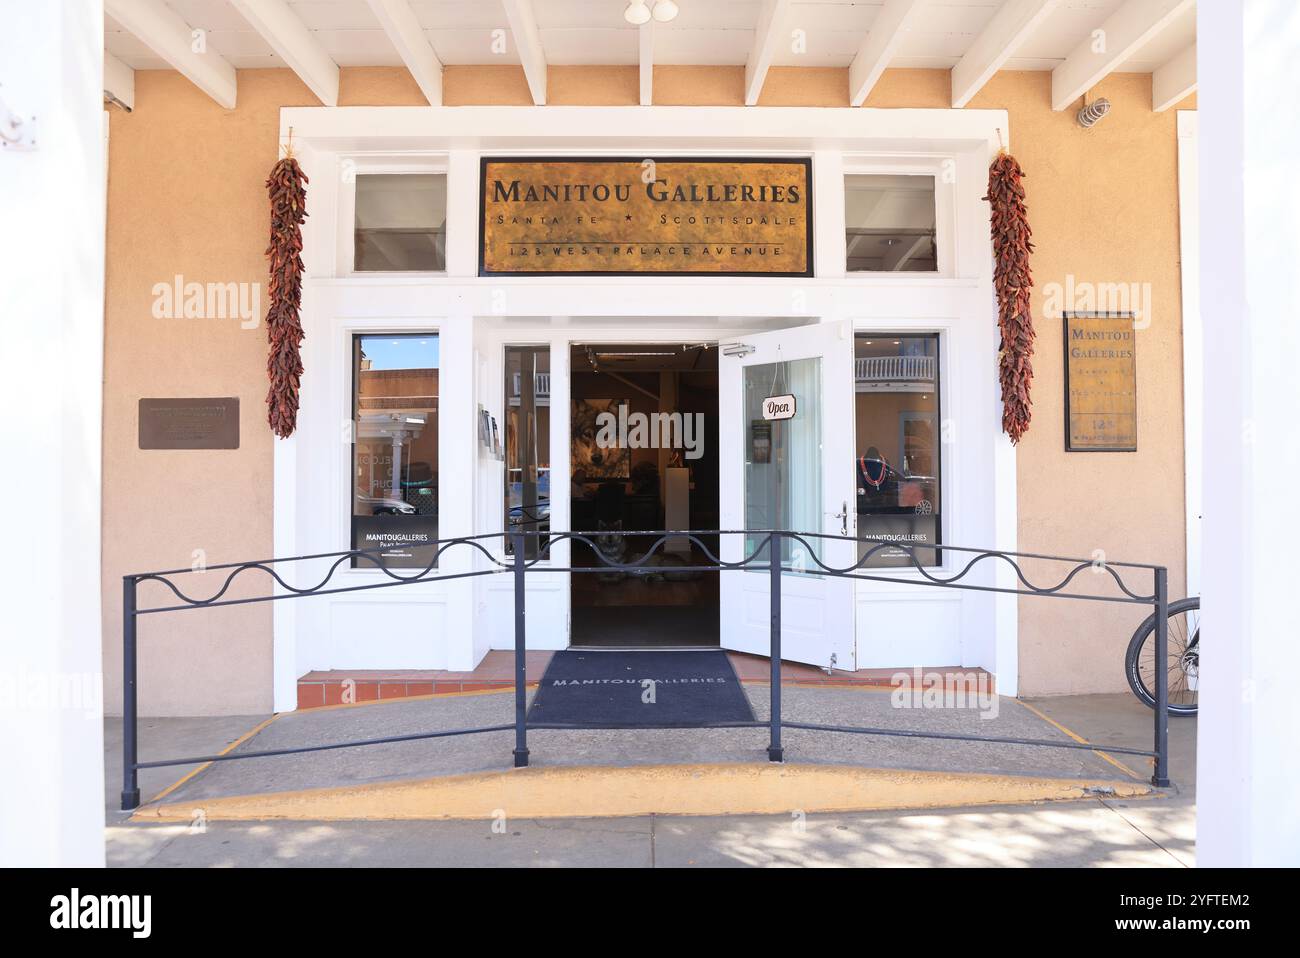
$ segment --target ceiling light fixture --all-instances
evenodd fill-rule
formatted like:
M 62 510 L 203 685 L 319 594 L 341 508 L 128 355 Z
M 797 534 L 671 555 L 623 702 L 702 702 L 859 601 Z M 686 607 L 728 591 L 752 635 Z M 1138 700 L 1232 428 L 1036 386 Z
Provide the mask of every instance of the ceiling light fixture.
M 672 0 L 657 0 L 653 8 L 653 17 L 656 22 L 665 23 L 672 21 L 678 15 L 679 9 L 677 3 Z
M 650 9 L 647 5 L 646 0 L 630 0 L 629 4 L 624 14 L 625 20 L 630 24 L 637 26 L 643 25 L 650 20 L 652 14 Z

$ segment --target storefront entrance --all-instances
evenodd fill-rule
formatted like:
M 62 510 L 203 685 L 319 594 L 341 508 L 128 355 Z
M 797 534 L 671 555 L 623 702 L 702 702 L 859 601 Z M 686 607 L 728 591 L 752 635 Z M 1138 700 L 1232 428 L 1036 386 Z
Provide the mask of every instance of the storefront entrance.
M 574 567 L 599 567 L 606 562 L 634 563 L 646 556 L 659 537 L 648 533 L 660 530 L 710 530 L 719 528 L 719 432 L 718 355 L 716 343 L 578 344 L 570 346 L 570 471 L 568 487 L 572 528 L 589 536 L 596 548 L 575 542 L 571 556 Z M 639 573 L 612 571 L 574 574 L 571 583 L 571 645 L 581 647 L 717 647 L 720 643 L 719 573 L 698 568 L 712 563 L 701 546 L 684 536 L 671 538 L 653 550 Z M 717 556 L 717 536 L 705 536 L 702 543 Z
M 856 667 L 853 581 L 819 574 L 823 567 L 846 568 L 856 559 L 857 491 L 854 482 L 854 343 L 850 323 L 807 324 L 702 343 L 571 342 L 569 346 L 569 511 L 572 530 L 587 534 L 593 545 L 575 542 L 571 558 L 575 569 L 644 562 L 640 570 L 575 573 L 570 578 L 570 645 L 582 647 L 721 647 L 768 655 L 770 595 L 763 530 L 809 533 L 809 539 L 783 541 L 783 600 L 789 609 L 783 654 L 787 659 L 840 669 Z M 730 563 L 752 558 L 756 570 L 719 576 L 714 556 Z M 731 530 L 723 534 L 671 537 L 656 547 L 656 531 Z
M 534 532 L 524 599 L 529 651 L 572 647 L 711 647 L 767 655 L 770 650 L 771 570 L 765 566 L 765 529 L 809 533 L 782 541 L 782 658 L 837 670 L 906 668 L 936 662 L 996 672 L 1001 690 L 1015 689 L 1018 602 L 973 591 L 916 587 L 957 570 L 958 554 L 944 544 L 1015 544 L 1016 453 L 999 432 L 998 384 L 978 358 L 996 354 L 997 328 L 988 309 L 992 296 L 984 205 L 979 200 L 1006 116 L 979 111 L 701 111 L 688 125 L 677 112 L 583 109 L 560 130 L 529 127 L 536 117 L 522 108 L 507 137 L 501 114 L 467 108 L 447 112 L 448 127 L 468 132 L 384 140 L 374 123 L 395 113 L 290 111 L 314 182 L 336 185 L 316 192 L 305 256 L 303 365 L 308 369 L 295 438 L 275 445 L 276 554 L 327 554 L 395 527 L 442 539 L 475 538 L 438 554 L 439 571 L 448 575 L 400 590 L 388 590 L 384 570 L 349 568 L 349 591 L 313 602 L 275 607 L 275 703 L 293 708 L 296 680 L 311 669 L 473 670 L 492 652 L 514 648 L 514 584 L 506 577 L 471 576 L 515 559 L 510 531 Z M 607 275 L 570 271 L 585 244 L 552 244 L 543 270 L 519 234 L 494 236 L 475 227 L 529 225 L 490 205 L 510 199 L 510 182 L 586 182 L 579 174 L 629 173 L 612 161 L 660 157 L 660 179 L 701 182 L 733 157 L 734 180 L 801 178 L 801 210 L 784 209 L 802 230 L 781 255 L 799 255 L 791 268 L 692 275 L 703 259 L 655 269 L 647 257 L 683 255 L 680 243 L 652 244 L 629 232 L 624 267 Z M 724 530 L 712 547 L 726 564 L 744 561 L 754 568 L 720 573 L 699 567 L 701 548 L 673 536 L 642 574 L 572 571 L 592 567 L 602 549 L 625 563 L 645 554 L 647 530 Z M 427 256 L 367 273 L 371 234 L 418 205 Z M 685 188 L 672 210 L 640 207 L 660 200 L 635 187 L 610 229 L 699 214 Z M 674 150 L 718 157 L 690 171 L 672 166 Z M 601 129 L 600 154 L 583 165 L 559 160 L 592 149 L 591 129 Z M 919 570 L 893 540 L 926 548 Z M 735 243 L 736 257 L 759 256 L 768 242 Z M 357 178 L 336 178 L 331 163 L 358 162 Z M 1001 582 L 1009 572 L 981 567 L 982 585 Z M 825 574 L 862 561 L 858 579 Z M 478 188 L 506 177 L 505 199 Z M 368 144 L 366 157 L 351 156 L 339 143 Z M 571 530 L 592 538 L 590 546 L 560 535 Z M 391 557 L 418 570 L 422 556 Z M 340 414 L 353 442 L 338 442 Z

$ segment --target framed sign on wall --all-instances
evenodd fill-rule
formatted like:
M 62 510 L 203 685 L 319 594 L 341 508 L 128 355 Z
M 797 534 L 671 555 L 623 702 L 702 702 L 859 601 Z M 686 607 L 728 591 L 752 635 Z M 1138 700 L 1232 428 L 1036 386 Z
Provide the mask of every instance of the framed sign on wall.
M 1132 452 L 1137 450 L 1136 340 L 1133 314 L 1067 313 L 1064 317 L 1066 452 Z
M 479 276 L 524 275 L 617 275 L 812 276 L 811 160 L 807 158 L 481 158 Z

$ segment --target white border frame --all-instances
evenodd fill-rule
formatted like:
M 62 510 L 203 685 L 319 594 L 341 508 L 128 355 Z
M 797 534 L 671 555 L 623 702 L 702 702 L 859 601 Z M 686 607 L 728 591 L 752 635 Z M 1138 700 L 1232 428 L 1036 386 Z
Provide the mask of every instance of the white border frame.
M 622 327 L 620 336 L 650 342 L 657 332 L 706 339 L 738 333 L 758 317 L 803 322 L 849 318 L 857 331 L 940 332 L 945 424 L 958 412 L 979 431 L 982 466 L 946 451 L 944 463 L 948 489 L 977 488 L 992 515 L 966 517 L 948 495 L 949 542 L 970 545 L 969 525 L 989 527 L 976 544 L 1016 548 L 1016 451 L 1001 433 L 997 385 L 992 366 L 952 362 L 952 351 L 991 357 L 997 336 L 986 205 L 981 202 L 990 161 L 1009 128 L 1006 111 L 695 107 L 296 107 L 281 109 L 281 137 L 292 127 L 301 162 L 317 190 L 305 231 L 304 315 L 310 342 L 330 343 L 333 330 L 369 317 L 390 331 L 438 330 L 443 371 L 463 361 L 455 396 L 447 376 L 440 390 L 440 472 L 455 468 L 461 450 L 447 455 L 462 411 L 468 436 L 481 391 L 479 363 L 490 358 L 481 350 L 494 341 L 611 337 L 597 319 L 659 317 L 659 329 Z M 458 184 L 477 183 L 481 154 L 667 154 L 812 155 L 814 175 L 815 278 L 629 277 L 477 277 L 478 197 Z M 319 187 L 341 177 L 342 159 L 366 154 L 419 163 L 444 156 L 449 177 L 447 274 L 346 274 L 338 268 L 342 218 L 336 191 Z M 857 172 L 869 156 L 872 168 L 953 161 L 952 254 L 948 274 L 846 274 L 842 203 L 845 162 Z M 319 524 L 300 488 L 306 427 L 274 446 L 275 555 L 302 554 L 313 523 Z M 978 613 L 982 628 L 964 630 L 963 663 L 995 671 L 1001 694 L 1015 694 L 1017 679 L 1017 599 L 990 595 Z M 275 709 L 292 710 L 308 650 L 298 648 L 300 603 L 274 603 Z M 449 615 L 446 668 L 471 668 L 484 649 L 476 624 L 484 605 L 471 588 Z M 318 379 L 335 365 L 322 356 L 304 375 L 304 396 L 339 388 Z M 505 317 L 546 318 L 553 336 L 517 336 Z M 934 590 L 869 582 L 873 590 L 934 600 Z M 717 326 L 688 334 L 683 319 L 718 316 Z M 472 526 L 480 512 L 477 488 L 470 488 L 466 512 Z M 988 583 L 1013 586 L 1009 570 L 988 571 Z M 567 419 L 553 411 L 553 436 L 567 430 Z M 562 370 L 552 347 L 552 382 Z M 963 615 L 980 602 L 962 602 Z
M 1200 276 L 1198 166 L 1199 137 L 1197 111 L 1178 111 L 1177 115 L 1179 220 L 1182 321 L 1186 532 L 1185 547 L 1186 595 L 1200 596 L 1201 586 L 1203 490 L 1202 485 L 1204 398 L 1203 327 L 1200 306 Z
M 340 173 L 336 203 L 340 227 L 337 231 L 336 267 L 339 273 L 351 277 L 438 277 L 447 275 L 447 271 L 382 271 L 376 270 L 356 271 L 355 266 L 355 208 L 357 176 L 384 174 L 410 175 L 415 174 L 431 174 L 448 176 L 447 154 L 407 155 L 357 153 L 338 156 Z M 448 205 L 450 205 L 450 192 L 448 188 Z

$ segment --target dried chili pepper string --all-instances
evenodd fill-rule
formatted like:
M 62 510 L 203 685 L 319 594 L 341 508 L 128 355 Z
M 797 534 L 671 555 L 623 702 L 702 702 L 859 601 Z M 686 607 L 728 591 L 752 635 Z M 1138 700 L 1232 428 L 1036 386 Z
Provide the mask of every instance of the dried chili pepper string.
M 1003 431 L 1017 444 L 1028 428 L 1032 417 L 1030 391 L 1033 375 L 1031 360 L 1035 336 L 1029 295 L 1033 285 L 1029 256 L 1034 248 L 1024 200 L 1023 171 L 1013 156 L 1002 150 L 990 166 L 988 194 L 983 198 L 991 203 L 991 234 L 995 259 L 994 282 L 998 301 L 1000 338 L 999 376 L 1003 406 Z
M 269 305 L 267 315 L 269 391 L 267 397 L 269 426 L 278 437 L 286 438 L 294 432 L 299 404 L 300 381 L 303 370 L 299 348 L 304 337 L 300 314 L 303 266 L 301 226 L 307 216 L 305 208 L 307 177 L 291 154 L 276 163 L 266 183 L 271 207 L 270 239 L 266 254 L 270 261 Z

